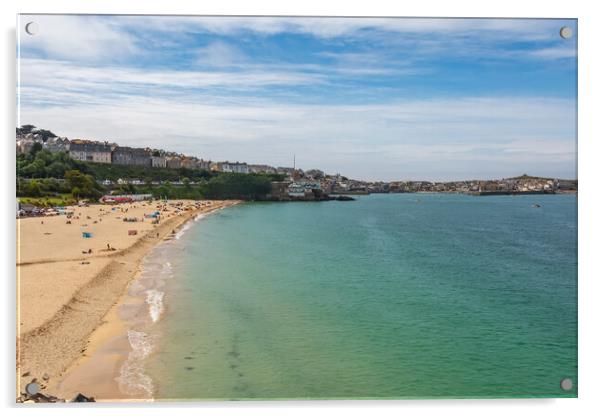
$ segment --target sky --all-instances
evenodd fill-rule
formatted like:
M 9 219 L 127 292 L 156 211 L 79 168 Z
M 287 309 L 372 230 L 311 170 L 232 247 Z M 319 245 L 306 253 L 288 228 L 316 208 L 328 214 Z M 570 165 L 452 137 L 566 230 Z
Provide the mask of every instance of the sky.
M 576 132 L 577 20 L 527 19 L 350 18 L 20 15 L 18 39 L 18 124 L 32 124 L 66 137 L 113 141 L 121 145 L 166 149 L 216 161 L 236 161 L 292 167 L 294 154 L 298 167 L 367 180 L 451 180 L 504 178 L 523 174 L 576 179 Z M 24 26 L 33 20 L 39 25 L 37 35 L 25 34 Z M 563 25 L 572 28 L 573 37 L 565 40 L 558 34 Z

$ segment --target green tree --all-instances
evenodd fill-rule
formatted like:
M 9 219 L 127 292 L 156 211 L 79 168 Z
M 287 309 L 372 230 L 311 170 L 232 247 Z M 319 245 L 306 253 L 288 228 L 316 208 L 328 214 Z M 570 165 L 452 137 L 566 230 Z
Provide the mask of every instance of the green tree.
M 73 187 L 71 191 L 71 195 L 77 200 L 79 200 L 81 193 L 81 191 L 79 187 Z
M 27 125 L 22 125 L 21 127 L 16 129 L 16 133 L 18 134 L 22 134 L 24 135 L 30 133 L 36 128 L 35 126 L 30 124 L 25 124 Z
M 163 199 L 164 198 L 168 198 L 169 196 L 169 189 L 165 186 L 162 185 L 154 188 L 153 187 L 151 192 L 155 198 Z
M 38 142 L 34 142 L 34 143 L 29 153 L 31 154 L 29 155 L 35 156 L 37 152 L 41 151 L 43 148 L 42 144 Z
M 39 129 L 34 132 L 35 133 L 41 135 L 43 142 L 45 142 L 50 138 L 56 137 L 56 135 L 52 132 L 48 130 L 43 129 Z
M 72 188 L 76 187 L 81 188 L 88 186 L 88 179 L 85 174 L 84 174 L 78 170 L 70 170 L 65 173 L 65 179 L 68 185 Z
M 61 178 L 64 176 L 67 166 L 66 168 L 65 164 L 59 161 L 54 161 L 45 168 L 47 176 L 50 177 L 57 178 Z
M 206 193 L 209 198 L 220 199 L 245 199 L 250 200 L 263 199 L 271 190 L 271 183 L 268 177 L 256 175 L 231 173 L 223 174 L 211 179 L 206 186 Z
M 50 151 L 43 149 L 35 153 L 35 160 L 39 160 L 38 159 L 43 161 L 46 166 L 54 161 L 54 157 L 52 153 Z
M 46 174 L 45 165 L 44 161 L 40 159 L 37 159 L 22 168 L 22 172 L 23 176 L 28 177 L 37 178 L 44 177 Z
M 77 170 L 70 170 L 65 173 L 65 178 L 67 186 L 70 188 L 73 195 L 78 195 L 78 197 L 89 197 L 94 198 L 98 197 L 102 194 L 101 190 L 102 188 L 94 179 L 91 175 L 85 174 Z M 77 188 L 77 194 L 73 190 Z
M 31 180 L 27 183 L 26 187 L 25 192 L 27 196 L 36 197 L 42 196 L 42 190 L 39 182 L 35 180 Z

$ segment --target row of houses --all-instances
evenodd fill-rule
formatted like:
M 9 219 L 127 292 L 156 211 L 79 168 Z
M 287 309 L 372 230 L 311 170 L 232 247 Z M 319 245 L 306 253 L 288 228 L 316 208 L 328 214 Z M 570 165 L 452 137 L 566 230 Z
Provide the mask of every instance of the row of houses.
M 167 153 L 162 151 L 154 151 L 150 149 L 115 146 L 108 143 L 89 142 L 78 142 L 72 141 L 69 153 L 73 159 L 101 163 L 110 163 L 124 165 L 158 167 L 177 169 L 181 168 L 207 170 L 231 173 L 241 173 L 246 174 L 250 173 L 249 164 L 238 162 L 217 162 L 215 163 L 194 157 Z
M 69 151 L 70 157 L 76 160 L 98 163 L 138 166 L 159 167 L 167 167 L 167 158 L 160 154 L 153 154 L 152 149 L 125 147 L 119 146 L 106 142 L 99 142 L 75 140 L 70 142 Z
M 78 139 L 70 141 L 66 138 L 56 137 L 48 139 L 44 142 L 30 134 L 25 137 L 17 137 L 17 153 L 28 153 L 36 142 L 42 143 L 42 148 L 54 152 L 68 152 L 71 158 L 76 160 L 97 163 L 137 166 L 141 166 L 177 169 L 181 168 L 210 170 L 212 165 L 210 161 L 163 151 L 146 148 L 136 148 L 118 145 L 114 143 L 83 140 Z
M 45 140 L 40 134 L 32 133 L 27 133 L 29 134 L 17 136 L 16 145 L 16 153 L 28 153 L 33 147 L 35 143 L 40 143 L 44 149 L 54 152 L 69 151 L 70 140 L 65 137 L 52 137 Z
M 66 152 L 75 160 L 97 163 L 177 169 L 184 168 L 190 169 L 209 170 L 217 172 L 249 174 L 250 173 L 283 174 L 289 177 L 295 177 L 296 172 L 303 174 L 301 170 L 288 167 L 274 167 L 267 165 L 254 165 L 243 162 L 214 162 L 171 152 L 147 148 L 136 148 L 118 145 L 107 141 L 103 142 L 80 139 L 70 140 L 65 137 L 42 138 L 39 134 L 33 133 L 17 136 L 17 153 L 28 153 L 36 142 L 41 144 L 43 149 L 53 152 Z

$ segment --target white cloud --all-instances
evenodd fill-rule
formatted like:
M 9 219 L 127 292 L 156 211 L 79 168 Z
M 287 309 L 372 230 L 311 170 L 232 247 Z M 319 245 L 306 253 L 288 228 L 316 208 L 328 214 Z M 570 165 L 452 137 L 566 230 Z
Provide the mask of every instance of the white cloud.
M 247 59 L 244 53 L 237 48 L 222 41 L 215 41 L 204 47 L 197 50 L 197 63 L 204 66 L 226 67 L 243 64 L 247 63 Z
M 118 16 L 57 15 L 22 15 L 20 21 L 21 34 L 25 24 L 33 19 L 39 24 L 40 32 L 36 36 L 21 35 L 22 48 L 36 51 L 44 57 L 51 59 L 91 62 L 111 62 L 145 56 L 158 51 L 162 47 L 177 48 L 190 46 L 186 43 L 193 36 L 205 34 L 242 37 L 249 33 L 260 36 L 282 33 L 308 34 L 324 40 L 344 37 L 349 40 L 360 38 L 369 38 L 373 45 L 384 45 L 404 47 L 417 56 L 448 54 L 471 55 L 481 53 L 490 57 L 502 52 L 508 52 L 507 47 L 499 48 L 499 43 L 526 42 L 533 41 L 564 42 L 563 46 L 550 46 L 526 55 L 533 58 L 550 59 L 564 58 L 576 52 L 575 39 L 567 41 L 560 39 L 558 32 L 560 26 L 571 26 L 576 34 L 576 22 L 572 20 L 538 19 L 482 19 L 394 18 L 243 17 Z M 210 44 L 198 51 L 199 62 L 214 62 L 215 67 L 246 63 L 244 53 L 229 43 L 219 41 Z
M 464 33 L 480 31 L 510 38 L 514 37 L 518 34 L 531 40 L 556 37 L 561 24 L 570 24 L 574 21 L 563 21 L 552 19 L 482 19 L 460 18 L 398 18 L 310 17 L 161 17 L 129 18 L 130 23 L 147 26 L 151 24 L 154 29 L 168 31 L 183 31 L 192 32 L 200 30 L 223 35 L 232 35 L 247 31 L 268 35 L 285 32 L 305 33 L 324 38 L 356 35 L 367 30 L 377 30 L 401 33 L 442 34 Z
M 549 48 L 545 48 L 529 51 L 525 53 L 525 55 L 537 58 L 548 59 L 552 60 L 554 59 L 571 58 L 575 58 L 577 54 L 576 48 L 572 47 L 553 47 Z
M 82 97 L 93 97 L 108 93 L 117 95 L 134 94 L 144 92 L 151 94 L 165 93 L 174 94 L 174 88 L 197 88 L 224 87 L 242 90 L 250 90 L 272 85 L 296 85 L 322 82 L 322 77 L 318 74 L 279 70 L 266 71 L 261 69 L 244 71 L 202 71 L 180 70 L 156 70 L 111 66 L 107 67 L 85 66 L 75 66 L 67 62 L 36 59 L 22 59 L 20 67 L 21 93 L 25 94 L 33 87 L 49 90 L 58 100 L 63 93 L 71 94 L 77 90 Z
M 419 178 L 440 179 L 466 177 L 508 176 L 522 172 L 571 175 L 575 158 L 574 104 L 571 100 L 536 98 L 480 98 L 417 100 L 370 105 L 317 105 L 285 104 L 265 100 L 245 101 L 216 104 L 134 96 L 123 99 L 105 98 L 89 105 L 36 107 L 24 106 L 21 112 L 21 122 L 42 126 L 62 135 L 114 140 L 122 144 L 159 147 L 219 160 L 244 160 L 252 163 L 289 164 L 292 153 L 296 154 L 301 168 L 319 167 L 330 172 L 340 172 L 350 176 L 371 179 Z
M 133 37 L 124 30 L 125 28 L 119 25 L 119 20 L 110 17 L 92 16 L 46 15 L 21 15 L 19 21 L 21 47 L 36 50 L 44 56 L 48 56 L 57 59 L 66 59 L 80 61 L 90 61 L 95 62 L 109 59 L 114 60 L 122 58 L 131 58 L 140 52 Z M 40 32 L 32 36 L 24 34 L 24 26 L 31 21 L 37 22 Z

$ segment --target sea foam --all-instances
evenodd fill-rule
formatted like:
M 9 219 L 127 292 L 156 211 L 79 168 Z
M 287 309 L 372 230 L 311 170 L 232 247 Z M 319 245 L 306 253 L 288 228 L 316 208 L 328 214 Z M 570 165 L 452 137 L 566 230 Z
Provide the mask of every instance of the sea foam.
M 128 355 L 128 357 L 121 367 L 119 376 L 116 378 L 119 388 L 123 393 L 134 396 L 141 394 L 151 399 L 153 391 L 153 385 L 151 377 L 144 373 L 144 360 L 151 352 L 153 348 L 152 337 L 145 333 L 140 331 L 128 330 L 128 340 L 132 349 Z
M 153 323 L 157 321 L 160 317 L 162 313 L 164 308 L 163 303 L 164 292 L 154 289 L 150 289 L 146 291 L 146 302 L 148 305 L 149 310 L 149 314 Z
M 178 240 L 182 237 L 187 230 L 192 226 L 192 222 L 186 222 L 179 230 L 175 235 L 175 239 Z

